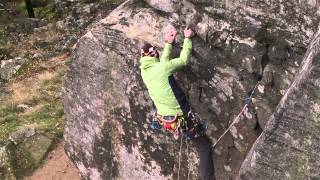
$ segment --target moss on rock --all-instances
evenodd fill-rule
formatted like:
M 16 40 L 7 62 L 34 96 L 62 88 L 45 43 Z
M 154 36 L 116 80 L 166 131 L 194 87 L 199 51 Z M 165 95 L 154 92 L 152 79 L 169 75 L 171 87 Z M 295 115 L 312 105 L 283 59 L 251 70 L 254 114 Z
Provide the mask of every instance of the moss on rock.
M 41 162 L 44 158 L 52 144 L 53 140 L 50 138 L 41 134 L 36 134 L 38 135 L 33 136 L 22 143 L 15 147 L 14 151 L 14 155 L 13 157 L 15 173 L 17 177 L 17 178 L 21 178 L 25 175 L 31 173 L 35 168 L 39 166 Z

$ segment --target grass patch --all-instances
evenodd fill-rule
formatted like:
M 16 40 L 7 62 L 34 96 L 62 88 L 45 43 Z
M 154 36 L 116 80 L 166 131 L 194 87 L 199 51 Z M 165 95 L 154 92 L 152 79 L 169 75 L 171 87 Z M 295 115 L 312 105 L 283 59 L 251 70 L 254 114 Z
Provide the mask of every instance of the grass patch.
M 10 54 L 12 50 L 13 48 L 14 50 L 14 47 L 12 43 L 11 44 L 12 39 L 11 39 L 9 34 L 3 30 L 3 27 L 0 27 L 0 60 L 3 59 L 7 59 L 12 58 Z
M 57 101 L 45 104 L 39 109 L 36 111 L 27 115 L 22 115 L 23 119 L 23 124 L 37 124 L 39 128 L 50 131 L 52 133 L 57 135 L 61 137 L 63 133 L 63 114 L 64 114 L 63 110 L 63 106 L 61 102 L 57 100 Z
M 21 65 L 21 66 L 15 74 L 14 77 L 20 77 L 22 75 L 26 72 L 27 72 L 30 66 L 30 64 L 29 63 L 25 63 Z
M 42 60 L 32 60 L 34 61 L 27 62 L 21 65 L 21 66 L 18 70 L 14 75 L 13 78 L 16 79 L 22 79 L 24 75 L 28 74 L 28 72 L 31 76 L 33 72 L 32 70 L 34 70 L 40 67 L 38 66 L 40 65 Z
M 0 109 L 0 139 L 4 139 L 7 138 L 8 134 L 18 129 L 18 116 L 19 112 L 18 108 L 15 107 L 17 106 L 11 106 L 11 108 L 9 104 L 9 106 L 1 106 Z
M 315 91 L 315 95 L 318 101 L 319 100 L 320 102 L 320 89 L 316 89 Z
M 54 97 L 54 94 L 52 93 L 57 93 L 57 92 L 61 87 L 62 82 L 65 71 L 64 69 L 58 69 L 55 73 L 54 77 L 53 78 L 48 80 L 44 80 L 41 86 L 41 93 L 43 97 L 43 98 L 50 97 L 50 98 Z
M 16 10 L 21 14 L 27 15 L 26 14 L 26 5 L 24 1 L 20 0 L 19 2 L 18 0 L 18 3 L 16 7 Z
M 44 7 L 34 8 L 35 15 L 36 17 L 41 19 L 45 18 L 49 20 L 53 19 L 55 16 L 55 12 L 53 11 L 51 6 L 46 6 Z
M 118 5 L 124 2 L 126 0 L 109 0 L 106 2 L 109 2 L 113 4 L 117 4 Z
M 34 85 L 31 80 L 30 83 L 26 85 L 21 85 L 21 90 L 25 87 L 30 89 L 34 86 L 38 86 L 35 90 L 29 91 L 32 94 L 25 94 L 31 98 L 25 98 L 27 102 L 21 101 L 17 101 L 13 98 L 17 98 L 17 94 L 14 94 L 10 97 L 3 97 L 0 100 L 1 104 L 0 109 L 0 139 L 4 139 L 8 138 L 11 133 L 17 130 L 20 126 L 29 125 L 36 125 L 37 127 L 55 135 L 55 136 L 62 137 L 63 133 L 63 116 L 64 114 L 63 109 L 63 105 L 59 96 L 60 90 L 62 86 L 63 82 L 63 76 L 65 72 L 66 67 L 62 67 L 51 74 L 46 76 L 46 71 L 35 80 L 33 78 L 33 82 L 39 81 L 37 85 Z M 24 111 L 17 107 L 18 103 L 23 103 L 27 105 L 33 107 Z M 17 84 L 25 82 L 27 80 L 21 80 L 18 82 L 14 82 Z M 21 94 L 29 92 L 28 91 L 24 91 Z M 43 75 L 45 78 L 42 79 Z
M 58 69 L 54 74 L 54 75 L 51 79 L 47 79 L 43 80 L 40 86 L 40 95 L 37 100 L 33 100 L 38 103 L 36 104 L 42 106 L 34 112 L 27 113 L 22 116 L 25 122 L 25 123 L 36 124 L 42 128 L 47 130 L 51 130 L 52 133 L 62 137 L 63 131 L 63 114 L 64 116 L 63 105 L 59 96 L 60 90 L 62 86 L 63 80 L 63 76 L 65 72 L 65 69 Z
M 111 4 L 115 5 L 119 5 L 124 2 L 126 1 L 124 0 L 99 0 L 98 3 L 102 3 L 110 5 Z
M 0 61 L 2 59 L 6 59 L 10 58 L 10 50 L 8 48 L 4 47 L 1 47 L 0 45 Z M 1 40 L 0 43 L 1 45 Z
M 7 139 L 9 134 L 17 130 L 19 126 L 20 125 L 18 120 L 18 116 L 9 116 L 11 117 L 6 117 L 6 121 L 2 123 L 1 122 L 0 135 L 0 139 L 2 140 Z

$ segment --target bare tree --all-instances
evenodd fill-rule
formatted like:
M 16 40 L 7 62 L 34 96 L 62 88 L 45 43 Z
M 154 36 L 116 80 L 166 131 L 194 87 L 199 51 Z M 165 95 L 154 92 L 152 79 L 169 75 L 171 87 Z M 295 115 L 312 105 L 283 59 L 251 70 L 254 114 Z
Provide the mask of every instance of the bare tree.
M 28 14 L 29 17 L 31 18 L 35 18 L 35 17 L 32 4 L 31 0 L 25 0 L 26 7 Z

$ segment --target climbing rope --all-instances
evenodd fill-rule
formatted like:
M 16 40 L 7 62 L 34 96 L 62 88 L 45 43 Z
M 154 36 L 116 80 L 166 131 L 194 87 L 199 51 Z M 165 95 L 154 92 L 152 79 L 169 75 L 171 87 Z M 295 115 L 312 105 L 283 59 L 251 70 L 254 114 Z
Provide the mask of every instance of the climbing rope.
M 180 178 L 180 170 L 181 164 L 182 148 L 183 140 L 183 136 L 179 137 L 181 138 L 180 145 L 179 157 L 178 172 L 178 177 L 177 179 L 179 180 Z M 186 137 L 186 149 L 187 157 L 187 161 L 189 161 L 189 152 L 188 147 L 189 149 L 188 142 L 188 137 Z M 189 170 L 189 162 L 187 168 L 188 169 L 187 178 L 187 180 L 189 180 L 190 171 Z
M 189 168 L 189 157 L 188 144 L 188 138 L 186 138 L 186 143 L 187 149 L 186 147 L 187 154 L 188 168 L 187 166 L 188 171 L 187 176 L 187 180 L 189 180 L 190 171 Z
M 180 173 L 181 159 L 182 146 L 182 142 L 183 138 L 181 135 L 180 140 L 181 138 L 180 145 L 179 156 L 178 169 L 178 180 L 180 179 Z
M 230 130 L 240 117 L 242 114 L 246 109 L 251 101 L 253 95 L 260 81 L 259 80 L 256 84 L 249 97 L 246 98 L 246 102 L 244 106 L 240 112 L 233 121 L 228 128 L 218 139 L 214 144 L 213 147 L 215 147 L 221 139 L 225 136 L 228 131 L 230 131 Z
M 238 120 L 243 113 L 249 105 L 252 100 L 252 96 L 253 96 L 255 91 L 258 86 L 260 81 L 258 81 L 249 96 L 245 98 L 245 104 L 241 111 L 240 112 L 235 118 L 230 125 L 227 130 L 224 131 L 224 132 L 218 139 L 214 144 L 213 147 L 215 147 L 219 142 L 226 134 L 226 133 L 230 131 L 230 130 L 233 126 Z M 181 160 L 182 152 L 183 136 L 181 136 L 180 139 L 180 144 L 178 168 L 178 176 L 177 180 L 180 180 L 180 176 Z M 189 156 L 188 158 L 189 153 L 188 146 L 188 137 L 186 137 L 186 150 L 188 161 L 189 161 Z M 189 162 L 188 164 L 188 168 L 187 166 L 188 171 L 187 176 L 187 180 L 189 180 L 190 173 L 189 166 Z M 188 115 L 189 117 L 189 114 Z

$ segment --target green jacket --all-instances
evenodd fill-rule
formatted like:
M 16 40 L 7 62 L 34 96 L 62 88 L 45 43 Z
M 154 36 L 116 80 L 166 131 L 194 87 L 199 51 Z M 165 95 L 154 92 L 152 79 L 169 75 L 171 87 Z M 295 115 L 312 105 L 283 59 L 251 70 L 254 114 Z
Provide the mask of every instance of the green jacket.
M 169 115 L 183 115 L 182 110 L 173 92 L 172 88 L 169 83 L 169 77 L 179 68 L 188 64 L 189 59 L 192 49 L 192 43 L 190 38 L 184 38 L 183 48 L 179 56 L 181 57 L 170 60 L 170 54 L 172 49 L 172 45 L 168 43 L 165 44 L 164 49 L 159 62 L 159 59 L 154 57 L 146 56 L 141 58 L 140 61 L 141 76 L 148 90 L 149 94 L 155 105 L 157 109 L 157 113 L 164 116 Z

